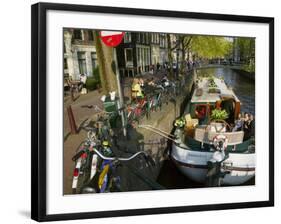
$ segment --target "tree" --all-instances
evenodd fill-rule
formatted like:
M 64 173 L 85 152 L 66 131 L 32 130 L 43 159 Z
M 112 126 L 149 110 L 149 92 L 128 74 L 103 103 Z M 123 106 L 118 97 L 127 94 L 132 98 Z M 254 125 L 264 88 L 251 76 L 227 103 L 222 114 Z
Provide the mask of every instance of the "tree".
M 98 31 L 94 31 L 95 42 L 97 57 L 98 62 L 99 66 L 99 71 L 102 90 L 103 94 L 107 94 L 112 91 L 117 91 L 117 82 L 115 73 L 114 69 L 114 65 L 115 63 L 113 59 L 113 48 L 104 45 L 99 36 L 99 35 Z
M 187 45 L 190 50 L 200 57 L 209 58 L 214 58 L 218 57 L 220 58 L 226 56 L 229 52 L 232 46 L 232 42 L 227 39 L 223 37 L 211 36 L 202 36 L 197 35 L 195 36 L 188 37 L 188 39 L 186 42 Z
M 255 39 L 253 38 L 238 37 L 237 39 L 236 37 L 237 45 L 238 49 L 239 47 L 240 57 L 240 61 L 244 62 L 245 64 L 243 69 L 249 72 L 255 72 Z
M 172 40 L 171 35 L 173 34 L 167 34 L 167 39 L 168 55 L 168 61 L 169 65 L 168 76 L 171 78 L 173 75 L 173 54 L 172 56 L 173 51 L 175 48 L 176 47 L 172 47 L 172 43 L 171 42 Z
M 255 57 L 255 39 L 253 38 L 249 38 L 239 37 L 237 38 L 238 44 L 238 45 L 240 52 L 240 56 L 241 60 L 247 63 L 249 63 L 251 59 Z

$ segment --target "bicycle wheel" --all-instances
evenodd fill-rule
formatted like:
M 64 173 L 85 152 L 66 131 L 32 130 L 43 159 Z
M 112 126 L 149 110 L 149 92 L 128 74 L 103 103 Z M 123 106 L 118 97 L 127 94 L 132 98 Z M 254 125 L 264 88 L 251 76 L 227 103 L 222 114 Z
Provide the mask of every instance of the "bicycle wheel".
M 84 152 L 86 153 L 82 154 L 81 155 L 75 162 L 75 167 L 73 172 L 72 191 L 73 194 L 81 193 L 81 189 L 89 182 L 90 176 L 90 172 L 91 172 L 90 168 L 89 161 L 91 161 L 92 155 L 89 153 Z

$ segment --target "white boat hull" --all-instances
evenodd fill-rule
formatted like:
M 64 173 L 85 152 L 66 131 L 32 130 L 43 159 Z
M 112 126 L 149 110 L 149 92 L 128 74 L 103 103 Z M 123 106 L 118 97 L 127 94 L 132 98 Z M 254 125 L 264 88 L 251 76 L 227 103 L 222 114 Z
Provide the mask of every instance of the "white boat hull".
M 207 162 L 212 158 L 213 152 L 207 152 L 191 150 L 184 148 L 184 149 L 174 144 L 173 145 L 171 157 L 180 171 L 186 176 L 196 182 L 205 183 L 206 179 L 207 171 Z M 222 185 L 240 185 L 246 182 L 252 178 L 255 174 L 255 153 L 229 153 L 229 158 L 223 162 L 223 165 L 229 173 L 226 174 L 222 180 Z

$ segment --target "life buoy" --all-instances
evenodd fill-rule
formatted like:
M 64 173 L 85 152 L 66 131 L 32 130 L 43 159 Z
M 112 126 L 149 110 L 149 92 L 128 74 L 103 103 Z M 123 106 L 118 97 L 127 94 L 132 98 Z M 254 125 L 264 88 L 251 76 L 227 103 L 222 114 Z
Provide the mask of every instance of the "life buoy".
M 220 134 L 216 136 L 213 139 L 213 143 L 215 148 L 219 150 L 221 149 L 225 150 L 227 148 L 228 142 L 228 138 L 224 135 Z M 221 147 L 220 144 L 218 143 L 223 142 L 223 144 Z

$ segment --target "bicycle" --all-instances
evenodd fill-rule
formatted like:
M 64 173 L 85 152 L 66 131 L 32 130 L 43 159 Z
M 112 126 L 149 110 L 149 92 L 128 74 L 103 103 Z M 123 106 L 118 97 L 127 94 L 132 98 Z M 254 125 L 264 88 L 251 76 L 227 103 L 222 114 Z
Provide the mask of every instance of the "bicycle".
M 152 92 L 152 93 L 147 94 L 148 102 L 150 111 L 157 111 L 158 107 L 161 111 L 162 107 L 162 102 L 163 88 L 156 87 Z
M 82 148 L 81 150 L 77 152 L 73 159 L 76 163 L 74 171 L 72 187 L 74 193 L 101 193 L 110 192 L 121 191 L 121 178 L 116 171 L 118 166 L 121 165 L 121 162 L 126 162 L 136 158 L 141 155 L 143 155 L 147 162 L 152 165 L 155 165 L 155 163 L 151 157 L 149 157 L 147 153 L 142 151 L 138 152 L 127 158 L 117 157 L 112 153 L 112 151 L 108 153 L 108 156 L 106 155 L 104 150 L 96 144 L 96 140 L 89 138 L 89 133 L 88 138 L 91 142 L 89 147 Z
M 140 119 L 146 116 L 146 118 L 149 118 L 149 112 L 150 110 L 148 102 L 146 97 L 140 99 L 137 99 L 135 102 L 135 103 L 127 105 L 126 112 L 127 123 L 130 124 L 135 123 L 133 122 L 138 122 L 139 124 Z
M 117 112 L 106 112 L 96 105 L 84 105 L 80 107 L 92 109 L 96 112 L 97 117 L 95 121 L 90 121 L 87 125 L 89 129 L 94 128 L 96 131 L 97 137 L 99 140 L 110 139 L 115 135 L 111 124 L 113 121 L 111 120 L 117 120 L 118 115 Z M 86 128 L 87 130 L 87 127 L 84 127 L 84 129 Z
M 93 147 L 95 147 L 99 144 L 99 140 L 96 138 L 95 131 L 93 130 L 89 130 L 87 134 L 87 136 L 86 140 L 81 143 L 78 148 L 75 155 L 72 157 L 72 161 L 74 161 L 75 165 L 73 173 L 72 188 L 72 193 L 74 194 L 81 191 L 80 186 L 86 184 L 88 180 L 93 178 L 94 177 L 96 173 L 98 160 L 97 156 L 93 155 L 91 152 Z

